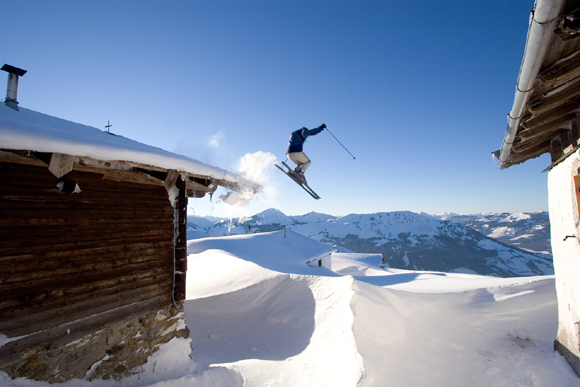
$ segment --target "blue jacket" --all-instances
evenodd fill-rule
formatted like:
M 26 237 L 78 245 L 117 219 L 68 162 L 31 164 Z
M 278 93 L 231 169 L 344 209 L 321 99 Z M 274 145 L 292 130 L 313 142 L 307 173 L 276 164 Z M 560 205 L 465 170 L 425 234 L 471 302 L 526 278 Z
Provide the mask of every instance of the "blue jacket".
M 321 132 L 324 129 L 321 125 L 320 127 L 310 130 L 304 127 L 291 133 L 290 139 L 289 140 L 289 144 L 287 149 L 286 154 L 299 152 L 303 152 L 303 145 L 306 140 L 307 136 L 315 135 Z

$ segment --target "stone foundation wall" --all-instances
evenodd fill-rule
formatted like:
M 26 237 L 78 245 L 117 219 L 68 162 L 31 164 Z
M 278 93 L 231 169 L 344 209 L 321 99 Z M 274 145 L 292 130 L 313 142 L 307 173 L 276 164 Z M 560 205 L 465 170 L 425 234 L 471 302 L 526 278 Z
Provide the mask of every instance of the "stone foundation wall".
M 165 343 L 175 337 L 189 337 L 189 331 L 185 324 L 184 314 L 172 306 L 143 316 L 130 319 L 107 327 L 57 348 L 51 348 L 50 341 L 24 351 L 20 359 L 1 368 L 11 377 L 25 377 L 30 379 L 55 383 L 60 383 L 74 378 L 91 380 L 96 379 L 112 379 L 119 380 L 134 373 L 135 368 L 147 362 L 149 356 L 156 352 L 159 344 Z

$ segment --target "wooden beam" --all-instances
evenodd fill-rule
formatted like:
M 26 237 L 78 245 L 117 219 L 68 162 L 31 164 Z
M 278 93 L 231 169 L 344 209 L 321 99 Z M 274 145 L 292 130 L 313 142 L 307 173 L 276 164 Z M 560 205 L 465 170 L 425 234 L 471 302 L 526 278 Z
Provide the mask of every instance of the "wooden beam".
M 516 142 L 512 148 L 512 153 L 518 157 L 525 157 L 529 154 L 535 154 L 539 149 L 544 149 L 544 153 L 545 152 L 549 151 L 549 143 L 553 137 L 551 136 L 546 139 L 539 139 L 533 142 L 525 143 L 518 143 Z
M 4 162 L 29 165 L 46 167 L 47 164 L 38 159 L 26 156 L 22 154 L 14 152 L 7 150 L 0 150 L 0 162 Z
M 75 156 L 75 165 L 81 166 L 92 167 L 99 169 L 108 170 L 115 169 L 113 170 L 128 171 L 133 171 L 133 168 L 125 165 L 116 164 L 106 161 L 99 160 L 92 158 L 84 156 Z
M 542 70 L 537 78 L 547 86 L 553 86 L 562 84 L 580 76 L 580 50 L 578 50 L 573 52 L 565 57 L 558 60 Z
M 185 300 L 186 294 L 186 282 L 187 260 L 187 205 L 188 199 L 186 195 L 186 182 L 181 179 L 177 179 L 176 186 L 179 191 L 175 206 L 175 223 L 174 227 L 175 232 L 174 239 L 174 281 L 173 296 L 175 301 L 180 301 Z
M 534 145 L 527 148 L 523 151 L 517 152 L 513 152 L 511 155 L 513 161 L 517 161 L 518 164 L 537 157 L 541 155 L 546 153 L 550 153 L 551 149 L 550 147 L 551 139 L 543 142 L 534 144 Z
M 60 178 L 72 171 L 74 166 L 74 156 L 63 154 L 57 153 L 53 153 L 50 161 L 48 169 L 55 177 Z
M 145 164 L 136 163 L 127 161 L 117 160 L 109 161 L 110 163 L 128 166 L 136 168 L 145 169 L 161 172 L 167 172 L 167 169 L 162 168 Z M 199 178 L 204 179 L 210 179 L 210 177 L 205 175 L 195 174 L 183 171 L 178 172 L 182 175 Z
M 102 174 L 104 179 L 123 181 L 154 185 L 165 185 L 158 174 L 168 173 L 167 169 L 162 168 L 149 165 L 120 160 L 110 160 L 106 161 L 98 160 L 83 156 L 82 157 L 76 156 L 74 160 L 73 170 L 98 173 Z M 188 190 L 192 197 L 202 197 L 207 193 L 213 193 L 219 185 L 240 193 L 244 191 L 237 183 L 223 179 L 215 179 L 209 176 L 181 171 L 176 171 L 181 175 L 200 180 L 211 182 L 209 186 L 200 185 Z M 49 162 L 48 158 L 46 163 L 34 157 L 27 157 L 19 154 L 24 151 L 0 149 L 0 161 L 38 166 L 46 166 Z M 159 173 L 150 175 L 151 179 L 144 176 L 145 174 L 131 168 L 137 168 L 146 171 L 153 171 Z M 258 192 L 262 187 L 257 185 L 254 193 Z M 207 187 L 203 190 L 201 186 Z M 52 155 L 48 152 L 47 156 Z M 127 175 L 122 174 L 126 171 Z
M 148 174 L 139 171 L 132 167 L 94 159 L 87 157 L 76 157 L 74 170 L 89 172 L 99 173 L 103 174 L 103 179 L 131 182 L 142 184 L 146 184 L 162 186 L 164 185 L 164 181 Z
M 577 145 L 575 146 L 580 145 L 580 119 L 576 118 L 578 119 L 572 121 L 571 124 L 571 129 L 569 133 L 569 138 L 571 143 Z
M 526 145 L 528 146 L 517 148 L 512 148 L 512 152 L 514 156 L 520 158 L 527 157 L 530 155 L 535 154 L 541 149 L 545 152 L 549 152 L 549 145 L 551 138 L 543 141 L 539 141 Z
M 95 173 L 103 175 L 103 179 L 132 182 L 141 184 L 145 184 L 163 186 L 163 181 L 143 173 L 136 171 L 129 167 L 121 166 L 84 157 L 75 157 L 75 163 L 72 170 L 78 171 Z M 0 150 L 0 162 L 47 167 L 46 163 L 34 157 L 27 156 L 21 151 Z
M 526 140 L 527 141 L 515 141 L 513 147 L 514 151 L 521 154 L 525 152 L 529 149 L 535 148 L 538 144 L 545 143 L 551 141 L 554 137 L 567 136 L 568 130 L 563 129 L 559 129 L 554 131 L 544 132 L 537 136 Z
M 215 186 L 216 190 L 218 185 L 220 185 L 226 188 L 237 192 L 241 194 L 243 190 L 238 183 L 230 181 L 223 179 L 215 179 L 209 176 L 191 173 L 183 171 L 179 171 L 180 174 L 188 177 L 200 179 L 205 180 L 211 180 Z M 155 171 L 162 172 L 166 172 L 165 169 L 148 165 L 124 161 L 116 160 L 110 162 L 142 169 L 149 169 Z M 255 193 L 261 190 L 261 186 L 257 186 L 253 193 Z M 215 191 L 215 189 L 212 191 L 206 191 L 211 192 Z M 194 192 L 200 192 L 199 190 Z M 200 196 L 202 197 L 206 194 L 205 194 Z
M 563 117 L 571 114 L 578 115 L 580 112 L 580 103 L 577 102 L 576 99 L 571 99 L 563 104 L 556 107 L 536 116 L 532 116 L 526 120 L 522 120 L 522 127 L 528 129 L 540 126 L 554 121 L 559 120 Z
M 513 152 L 510 155 L 508 159 L 508 165 L 510 166 L 522 163 L 526 161 L 537 157 L 550 151 L 550 143 L 544 143 L 537 146 L 533 149 L 528 150 L 525 154 L 520 154 Z
M 169 190 L 175 186 L 177 181 L 180 176 L 179 172 L 176 170 L 167 170 L 167 175 L 164 181 L 165 189 Z
M 559 137 L 558 138 L 554 138 L 550 143 L 550 152 L 552 164 L 558 160 L 562 157 L 564 153 L 563 150 L 562 143 Z
M 188 179 L 186 182 L 186 187 L 188 191 L 193 191 L 202 192 L 204 193 L 211 192 L 210 188 L 204 185 L 194 181 Z
M 101 173 L 103 174 L 103 179 L 136 183 L 141 184 L 145 184 L 159 186 L 164 186 L 163 181 L 142 173 L 138 172 L 131 172 L 112 170 L 92 170 L 92 172 Z M 83 170 L 75 166 L 74 170 Z
M 560 129 L 564 129 L 569 130 L 572 121 L 577 117 L 575 113 L 573 113 L 563 116 L 556 120 L 540 126 L 527 129 L 520 129 L 517 135 L 524 141 L 529 139 L 543 135 L 544 133 L 554 131 Z
M 558 37 L 564 41 L 572 39 L 580 35 L 580 9 L 576 9 L 562 18 L 559 22 L 554 32 L 555 32 Z
M 532 101 L 528 104 L 528 108 L 535 116 L 565 103 L 569 100 L 580 95 L 580 78 L 576 78 L 569 82 L 561 85 L 543 95 L 538 99 Z

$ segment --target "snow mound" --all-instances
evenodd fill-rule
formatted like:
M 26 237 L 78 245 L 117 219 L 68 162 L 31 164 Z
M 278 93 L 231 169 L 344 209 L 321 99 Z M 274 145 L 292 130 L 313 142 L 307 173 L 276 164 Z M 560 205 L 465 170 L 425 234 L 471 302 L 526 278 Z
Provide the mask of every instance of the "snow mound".
M 354 293 L 352 289 L 353 279 L 348 277 L 322 277 L 285 274 L 231 293 L 188 301 L 187 322 L 196 328 L 191 335 L 194 360 L 205 365 L 220 365 L 234 370 L 243 376 L 245 386 L 275 385 L 289 386 L 321 385 L 312 381 L 320 380 L 322 374 L 325 386 L 356 386 L 364 377 L 364 367 L 362 359 L 357 349 L 353 329 L 353 315 L 350 304 Z
M 246 386 L 281 385 L 357 386 L 400 385 L 446 386 L 450 385 L 495 386 L 528 385 L 532 379 L 538 384 L 577 385 L 578 377 L 551 348 L 557 325 L 556 302 L 553 276 L 518 278 L 499 278 L 457 273 L 420 272 L 380 268 L 380 256 L 369 254 L 341 254 L 289 230 L 285 239 L 282 232 L 215 238 L 190 242 L 189 273 L 197 272 L 194 289 L 188 287 L 187 322 L 193 329 L 191 334 L 194 361 L 206 367 L 224 367 L 238 373 Z M 331 265 L 327 267 L 309 267 L 306 262 L 331 253 Z M 208 270 L 211 263 L 219 269 Z

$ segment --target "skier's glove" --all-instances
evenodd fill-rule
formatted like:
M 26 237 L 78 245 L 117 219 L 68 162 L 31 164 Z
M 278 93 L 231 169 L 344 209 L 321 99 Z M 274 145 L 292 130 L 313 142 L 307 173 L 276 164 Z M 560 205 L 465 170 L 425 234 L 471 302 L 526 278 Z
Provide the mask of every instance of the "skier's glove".
M 323 123 L 320 127 L 323 129 L 327 128 L 325 127 L 327 126 Z

